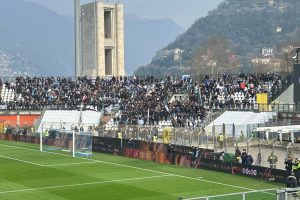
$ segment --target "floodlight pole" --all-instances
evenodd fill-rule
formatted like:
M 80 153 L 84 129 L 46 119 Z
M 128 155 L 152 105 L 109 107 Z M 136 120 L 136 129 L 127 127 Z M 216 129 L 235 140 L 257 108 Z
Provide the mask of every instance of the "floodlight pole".
M 75 157 L 75 130 L 72 131 L 73 136 L 72 141 L 72 156 Z
M 40 151 L 42 152 L 43 151 L 42 146 L 43 137 L 42 139 L 43 136 L 43 123 L 42 126 L 40 134 Z
M 80 23 L 81 17 L 80 0 L 74 0 L 74 18 L 75 36 L 75 72 L 75 76 L 76 78 L 80 76 L 81 70 L 81 52 L 80 47 L 81 49 L 80 32 Z

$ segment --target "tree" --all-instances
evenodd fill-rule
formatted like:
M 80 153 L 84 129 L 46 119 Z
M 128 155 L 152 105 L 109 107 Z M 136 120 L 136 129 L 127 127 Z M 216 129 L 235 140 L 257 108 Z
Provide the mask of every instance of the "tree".
M 281 48 L 281 59 L 285 60 L 284 61 L 286 70 L 283 70 L 283 67 L 282 70 L 288 72 L 286 73 L 290 73 L 293 65 L 293 52 L 294 54 L 293 49 L 294 48 L 293 45 L 287 45 Z
M 193 73 L 200 74 L 210 74 L 214 77 L 220 73 L 229 72 L 237 72 L 240 65 L 240 63 L 237 58 L 234 54 L 230 46 L 230 42 L 226 38 L 220 37 L 210 37 L 194 54 L 192 60 L 192 69 Z
M 294 60 L 293 58 L 295 55 L 294 47 L 299 47 L 300 45 L 300 31 L 297 31 L 294 36 L 290 39 L 286 40 L 284 43 L 280 44 L 279 45 L 278 49 L 280 57 L 278 58 L 282 59 L 282 60 L 284 64 L 281 68 L 282 71 L 287 71 L 285 72 L 289 73 L 293 71 L 293 66 Z

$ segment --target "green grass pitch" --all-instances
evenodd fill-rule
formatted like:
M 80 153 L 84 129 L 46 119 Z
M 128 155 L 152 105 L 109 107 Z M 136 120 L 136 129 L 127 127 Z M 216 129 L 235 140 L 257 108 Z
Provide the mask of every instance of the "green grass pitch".
M 284 186 L 264 181 L 199 169 L 191 169 L 167 165 L 115 156 L 105 154 L 95 153 L 92 158 L 74 158 L 65 153 L 55 153 L 39 152 L 39 146 L 37 145 L 4 141 L 0 141 L 0 199 L 3 200 L 113 200 L 177 200 L 179 196 L 185 199 L 194 199 L 205 196 L 274 188 L 278 188 Z M 276 199 L 275 193 L 269 192 L 249 195 L 247 199 L 260 200 L 270 200 Z M 212 199 L 233 200 L 241 200 L 241 195 Z

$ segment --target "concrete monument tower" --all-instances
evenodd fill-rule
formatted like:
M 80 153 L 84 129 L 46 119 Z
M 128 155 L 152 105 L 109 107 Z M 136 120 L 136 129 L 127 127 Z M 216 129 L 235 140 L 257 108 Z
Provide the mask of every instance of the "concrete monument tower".
M 95 2 L 87 4 L 81 6 L 80 32 L 81 48 L 81 69 L 76 70 L 76 76 L 87 76 L 91 77 L 112 75 L 115 76 L 121 76 L 125 75 L 124 58 L 124 17 L 123 4 L 111 4 L 100 2 Z

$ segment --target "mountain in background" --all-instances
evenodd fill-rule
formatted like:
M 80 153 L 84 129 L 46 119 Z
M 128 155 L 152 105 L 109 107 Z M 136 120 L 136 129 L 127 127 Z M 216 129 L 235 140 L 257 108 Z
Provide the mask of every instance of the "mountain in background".
M 38 4 L 22 1 L 24 0 L 3 0 L 0 9 L 0 22 L 1 26 L 0 37 L 0 74 L 3 76 L 10 76 L 20 74 L 24 74 L 72 76 L 74 75 L 74 39 L 73 18 L 69 16 L 60 15 Z M 169 19 L 155 20 L 145 19 L 132 14 L 125 15 L 125 47 L 126 53 L 125 58 L 126 70 L 128 74 L 132 74 L 135 69 L 139 66 L 148 63 L 155 52 L 176 38 L 176 36 L 185 30 Z
M 0 37 L 0 50 L 4 53 L 0 54 L 0 58 L 4 59 L 6 54 L 10 58 L 7 62 L 10 70 L 15 72 L 45 75 L 65 75 L 72 76 L 74 73 L 73 55 L 74 50 L 73 27 L 73 23 L 72 18 L 60 15 L 44 7 L 37 4 L 25 2 L 21 0 L 7 0 L 1 1 L 0 12 L 0 22 L 1 26 Z M 18 58 L 19 62 L 16 62 L 14 58 Z M 7 76 L 12 76 L 12 74 L 7 74 Z
M 140 75 L 149 74 L 155 75 L 158 74 L 175 74 L 190 73 L 193 63 L 193 58 L 198 51 L 206 45 L 210 38 L 221 38 L 227 41 L 235 54 L 235 58 L 239 58 L 242 69 L 249 69 L 251 60 L 257 57 L 260 58 L 262 54 L 262 49 L 270 49 L 275 51 L 271 53 L 276 55 L 276 51 L 280 51 L 279 46 L 285 43 L 287 44 L 292 41 L 300 37 L 299 31 L 300 25 L 299 23 L 300 19 L 300 0 L 225 0 L 219 5 L 217 9 L 213 10 L 205 17 L 199 19 L 183 34 L 179 36 L 176 40 L 160 50 L 153 58 L 151 63 L 145 66 L 140 67 L 135 73 Z M 176 59 L 176 52 L 180 52 L 180 57 Z M 203 60 L 207 59 L 208 55 L 203 55 Z
M 132 14 L 125 14 L 125 60 L 126 70 L 127 74 L 131 75 L 139 66 L 147 64 L 151 59 L 154 54 L 160 49 L 175 39 L 179 35 L 184 32 L 184 29 L 178 25 L 170 19 L 162 19 L 154 20 L 142 18 L 136 15 Z

